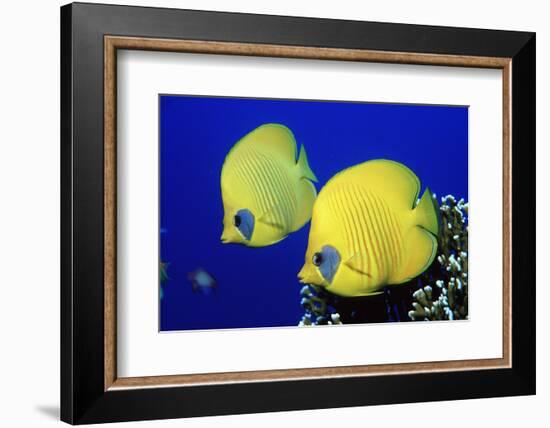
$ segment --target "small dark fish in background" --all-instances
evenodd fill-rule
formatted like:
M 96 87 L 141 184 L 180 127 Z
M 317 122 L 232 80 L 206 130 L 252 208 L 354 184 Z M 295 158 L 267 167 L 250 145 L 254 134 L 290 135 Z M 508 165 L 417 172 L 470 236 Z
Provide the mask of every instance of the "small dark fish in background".
M 161 260 L 160 264 L 160 267 L 159 272 L 160 280 L 161 284 L 166 282 L 169 278 L 167 272 L 167 268 L 168 270 L 169 263 L 163 262 Z
M 212 275 L 210 275 L 205 269 L 199 268 L 187 274 L 187 278 L 191 283 L 193 292 L 202 294 L 209 295 L 216 290 L 218 286 L 217 282 Z
M 164 297 L 164 284 L 168 281 L 169 277 L 168 276 L 167 271 L 169 264 L 170 263 L 162 262 L 161 260 L 160 265 L 159 271 L 160 287 L 160 298 L 163 299 Z

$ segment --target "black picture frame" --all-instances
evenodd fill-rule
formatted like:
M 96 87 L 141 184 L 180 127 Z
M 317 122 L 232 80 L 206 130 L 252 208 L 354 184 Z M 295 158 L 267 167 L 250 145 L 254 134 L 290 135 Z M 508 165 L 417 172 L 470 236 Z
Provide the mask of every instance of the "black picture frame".
M 535 394 L 535 37 L 534 33 L 244 14 L 76 3 L 61 7 L 61 420 L 76 424 L 338 407 Z M 104 152 L 103 148 L 104 130 L 104 39 L 106 35 L 356 49 L 434 54 L 501 57 L 512 59 L 512 140 L 511 151 L 513 170 L 512 193 L 512 367 L 504 369 L 459 371 L 393 375 L 132 389 L 104 390 Z

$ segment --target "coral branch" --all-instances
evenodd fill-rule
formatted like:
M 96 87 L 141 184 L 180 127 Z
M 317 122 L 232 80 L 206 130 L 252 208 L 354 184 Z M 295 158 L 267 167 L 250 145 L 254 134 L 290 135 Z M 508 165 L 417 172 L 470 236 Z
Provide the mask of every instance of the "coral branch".
M 441 225 L 439 239 L 438 256 L 429 269 L 418 278 L 419 287 L 413 294 L 413 308 L 408 314 L 411 320 L 446 320 L 467 319 L 468 315 L 468 203 L 462 199 L 458 201 L 450 194 L 441 199 L 440 209 L 441 215 Z M 433 288 L 431 284 L 436 284 Z
M 326 293 L 322 288 L 311 285 L 306 285 L 302 287 L 300 294 L 301 296 L 301 305 L 305 312 L 299 324 L 301 326 L 323 325 L 342 324 L 340 316 L 328 303 L 328 297 Z

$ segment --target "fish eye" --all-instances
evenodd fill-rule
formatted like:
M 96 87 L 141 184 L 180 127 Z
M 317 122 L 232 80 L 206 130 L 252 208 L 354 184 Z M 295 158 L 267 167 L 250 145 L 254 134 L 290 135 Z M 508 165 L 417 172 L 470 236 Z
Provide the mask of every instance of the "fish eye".
M 321 265 L 323 261 L 323 257 L 322 253 L 318 252 L 317 252 L 313 255 L 312 260 L 312 261 L 315 266 L 319 266 Z
M 241 209 L 235 214 L 233 218 L 233 222 L 235 227 L 239 232 L 245 240 L 250 240 L 254 231 L 254 226 L 255 222 L 254 215 L 247 209 Z

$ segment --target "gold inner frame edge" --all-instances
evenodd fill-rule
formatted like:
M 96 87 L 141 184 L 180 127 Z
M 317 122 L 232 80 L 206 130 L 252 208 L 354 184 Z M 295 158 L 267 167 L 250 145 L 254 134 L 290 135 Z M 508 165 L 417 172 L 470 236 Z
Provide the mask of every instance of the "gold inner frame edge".
M 511 152 L 511 89 L 512 75 L 511 58 L 431 54 L 280 45 L 166 39 L 112 36 L 106 35 L 104 39 L 104 390 L 177 386 L 209 385 L 213 384 L 351 377 L 506 368 L 510 368 L 512 359 L 511 350 L 512 331 L 511 290 L 512 261 L 511 256 L 511 195 L 512 175 Z M 117 378 L 116 355 L 117 327 L 116 320 L 116 176 L 116 123 L 117 49 L 212 54 L 367 62 L 485 68 L 501 69 L 503 85 L 503 291 L 503 341 L 502 358 L 391 364 L 366 365 L 215 373 Z

